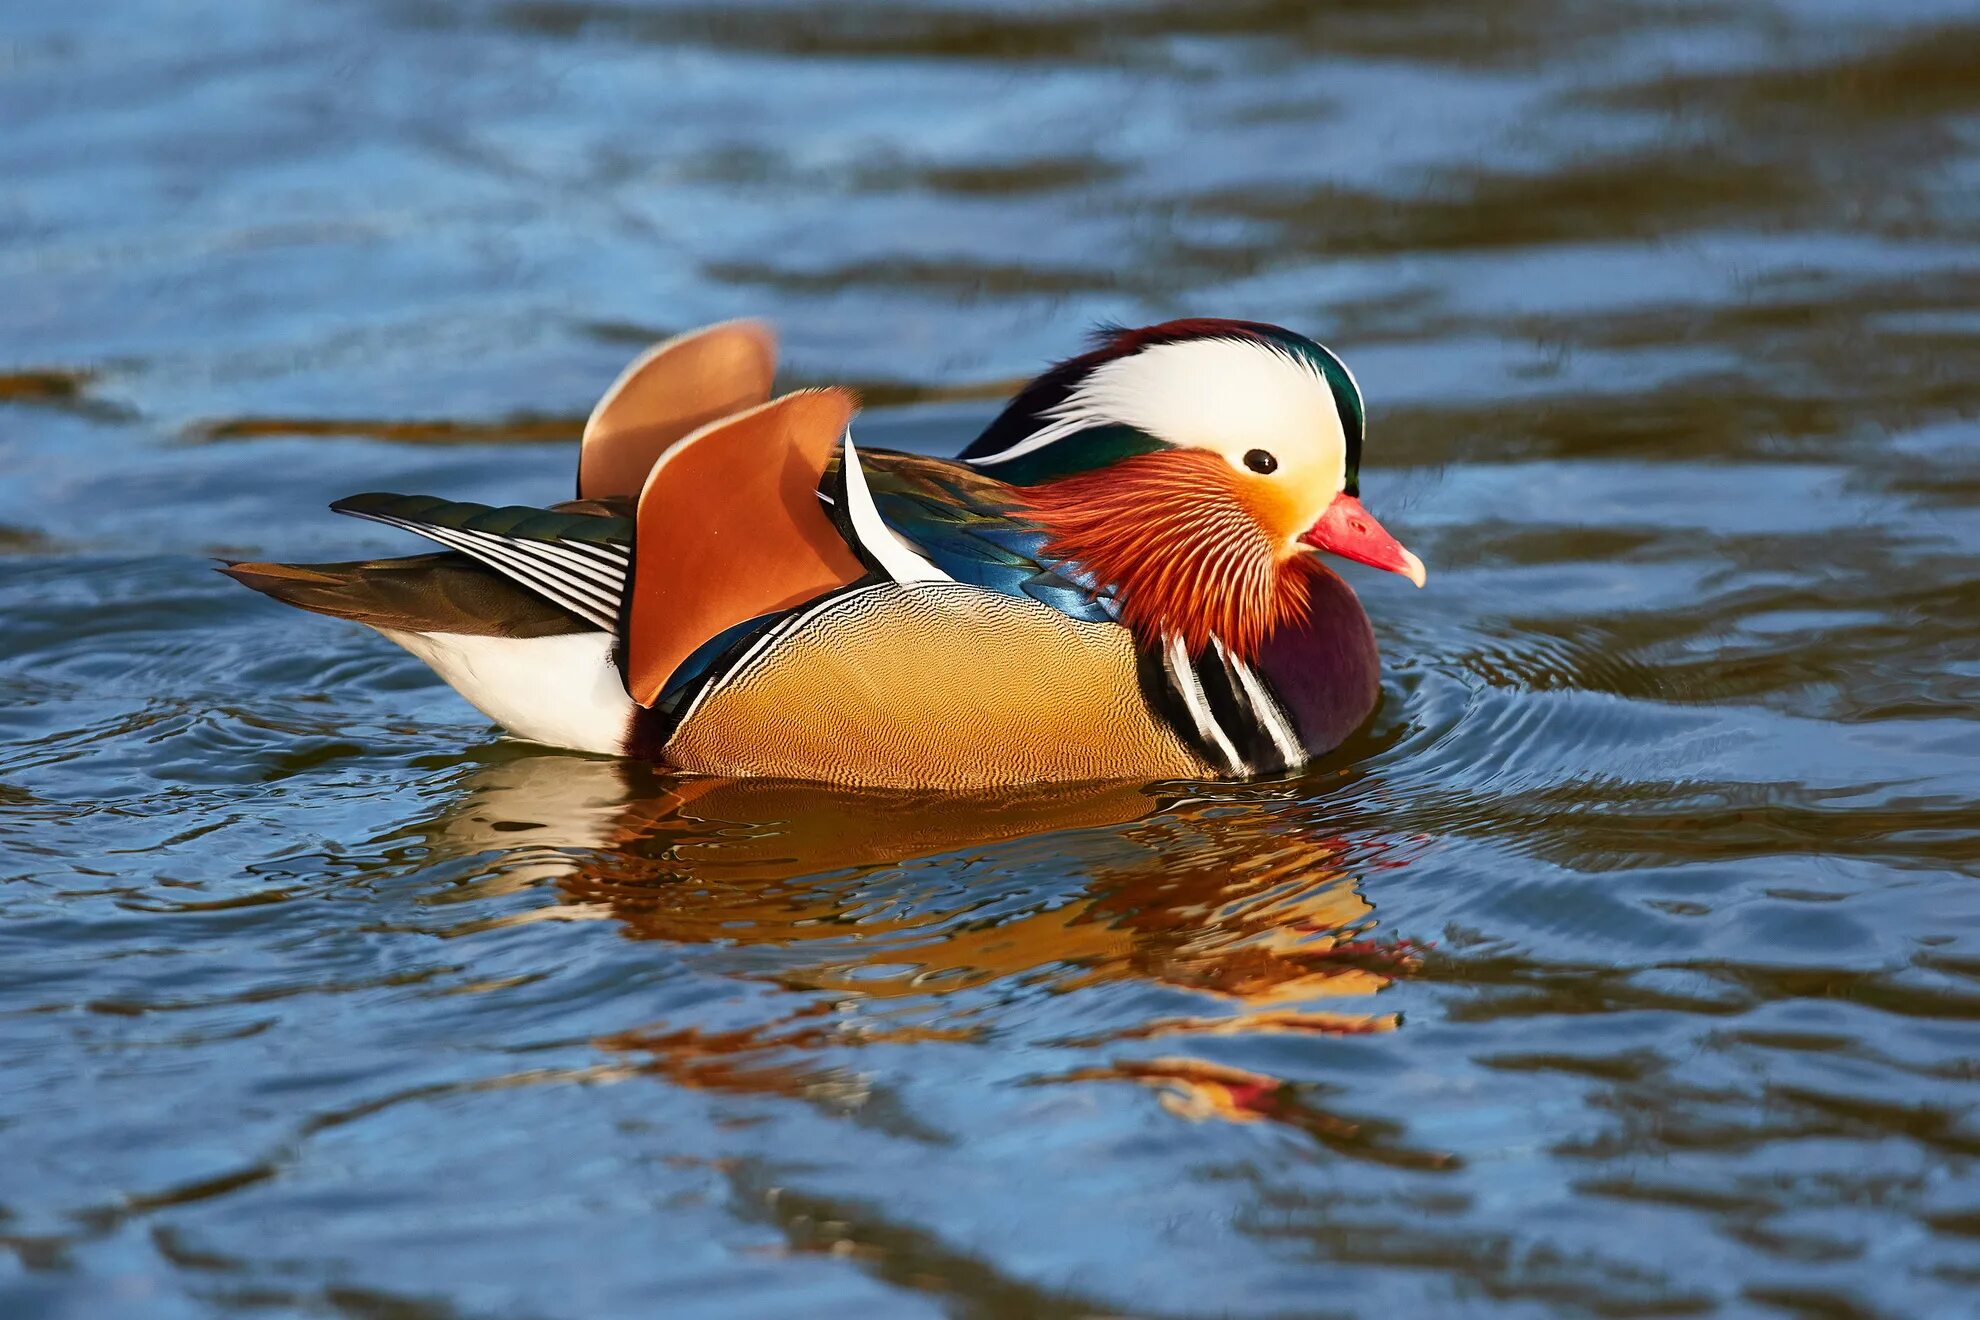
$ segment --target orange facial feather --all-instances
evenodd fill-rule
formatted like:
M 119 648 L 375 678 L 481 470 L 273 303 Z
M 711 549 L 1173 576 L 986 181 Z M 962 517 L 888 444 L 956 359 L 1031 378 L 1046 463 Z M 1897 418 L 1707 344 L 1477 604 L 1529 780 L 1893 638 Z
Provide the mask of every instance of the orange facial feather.
M 1267 532 L 1255 500 L 1223 457 L 1203 451 L 1168 451 L 1129 457 L 1106 468 L 1023 489 L 1029 513 L 1048 533 L 1050 554 L 1074 561 L 1118 594 L 1124 623 L 1145 639 L 1179 634 L 1194 654 L 1215 634 L 1233 653 L 1249 658 L 1278 627 L 1303 621 L 1309 605 L 1308 580 L 1320 568 L 1312 555 L 1287 550 Z

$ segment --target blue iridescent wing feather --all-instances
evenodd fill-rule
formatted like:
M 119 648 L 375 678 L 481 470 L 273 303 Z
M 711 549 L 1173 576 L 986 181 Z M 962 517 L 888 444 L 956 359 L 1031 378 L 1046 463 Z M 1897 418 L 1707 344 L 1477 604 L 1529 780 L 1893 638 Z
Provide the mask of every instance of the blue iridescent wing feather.
M 1091 622 L 1118 621 L 1118 606 L 1110 591 L 1100 589 L 1074 564 L 1048 555 L 1045 531 L 1025 517 L 1011 487 L 956 461 L 881 451 L 861 451 L 862 467 L 877 511 L 889 527 L 955 580 L 1011 596 L 1033 598 L 1075 619 Z

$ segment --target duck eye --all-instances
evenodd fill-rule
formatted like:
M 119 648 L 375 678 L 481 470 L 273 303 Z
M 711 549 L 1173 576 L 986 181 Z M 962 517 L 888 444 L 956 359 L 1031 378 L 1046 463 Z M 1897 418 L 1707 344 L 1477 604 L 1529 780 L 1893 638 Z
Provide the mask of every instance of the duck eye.
M 1278 462 L 1274 455 L 1262 449 L 1253 449 L 1246 453 L 1243 460 L 1246 467 L 1259 474 L 1270 474 L 1276 470 Z

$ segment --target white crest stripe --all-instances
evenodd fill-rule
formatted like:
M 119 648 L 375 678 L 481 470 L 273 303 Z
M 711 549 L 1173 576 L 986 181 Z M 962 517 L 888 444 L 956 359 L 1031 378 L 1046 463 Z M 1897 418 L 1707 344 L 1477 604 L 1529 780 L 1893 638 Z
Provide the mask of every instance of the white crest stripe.
M 1091 426 L 1106 424 L 1106 419 L 1098 414 L 1085 412 L 1069 413 L 1063 411 L 1067 405 L 1061 405 L 1051 413 L 1053 421 L 1016 444 L 996 453 L 966 460 L 974 466 L 987 466 L 998 464 L 1035 452 Z

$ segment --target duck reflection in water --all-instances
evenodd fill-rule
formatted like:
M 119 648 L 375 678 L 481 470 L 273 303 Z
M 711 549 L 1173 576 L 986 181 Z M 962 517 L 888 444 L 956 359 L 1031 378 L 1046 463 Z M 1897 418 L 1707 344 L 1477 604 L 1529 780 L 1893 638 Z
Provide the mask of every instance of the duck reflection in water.
M 729 1091 L 794 1093 L 820 1080 L 809 1059 L 853 1045 L 975 1038 L 996 1008 L 970 990 L 1063 992 L 1125 981 L 1204 994 L 1229 1011 L 1148 1019 L 1039 1043 L 1093 1049 L 1136 1040 L 1250 1033 L 1334 1035 L 1392 1031 L 1395 1015 L 1313 1010 L 1311 1000 L 1374 995 L 1418 962 L 1410 944 L 1372 942 L 1373 910 L 1350 873 L 1346 840 L 1289 826 L 1285 813 L 1252 810 L 1271 786 L 1085 785 L 990 796 L 859 791 L 785 782 L 675 777 L 639 764 L 503 750 L 472 774 L 455 806 L 424 830 L 436 851 L 458 857 L 488 855 L 495 864 L 472 887 L 477 898 L 555 884 L 558 901 L 475 925 L 610 918 L 629 936 L 712 951 L 722 972 L 804 993 L 799 1010 L 739 1031 L 663 1026 L 615 1034 L 601 1042 L 680 1084 Z M 1156 1089 L 1171 1112 L 1187 1117 L 1287 1121 L 1324 1141 L 1344 1122 L 1305 1108 L 1280 1079 L 1188 1057 L 1166 1056 L 1083 1068 L 1045 1081 L 1127 1080 Z M 995 872 L 972 851 L 997 843 Z

